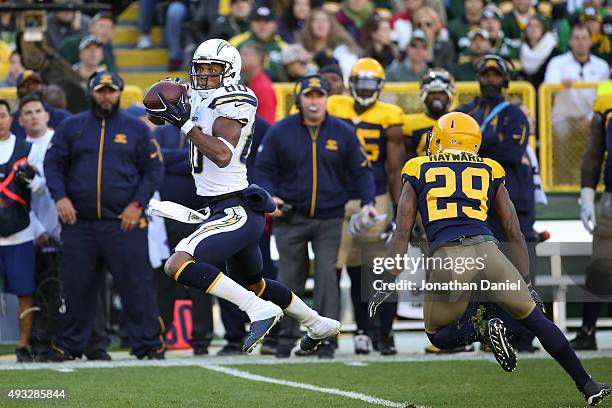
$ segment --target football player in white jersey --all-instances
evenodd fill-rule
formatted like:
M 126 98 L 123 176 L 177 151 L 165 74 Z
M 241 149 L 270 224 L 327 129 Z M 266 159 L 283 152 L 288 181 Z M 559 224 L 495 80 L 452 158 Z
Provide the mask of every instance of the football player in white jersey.
M 285 313 L 302 323 L 308 330 L 300 345 L 305 350 L 314 349 L 320 341 L 339 332 L 341 322 L 320 316 L 280 282 L 262 278 L 262 259 L 258 244 L 265 222 L 264 213 L 272 212 L 277 208 L 269 193 L 256 185 L 248 185 L 245 162 L 250 150 L 254 120 L 257 106 L 257 98 L 249 88 L 239 84 L 241 67 L 240 53 L 225 40 L 211 39 L 202 43 L 195 51 L 190 70 L 191 86 L 190 107 L 182 98 L 174 107 L 160 94 L 166 108 L 159 110 L 148 110 L 151 115 L 159 117 L 180 128 L 190 141 L 190 159 L 198 195 L 202 197 L 203 205 L 210 209 L 210 217 L 192 234 L 179 243 L 165 265 L 166 274 L 182 284 L 199 288 L 235 304 L 249 315 L 251 327 L 242 351 L 250 352 Z

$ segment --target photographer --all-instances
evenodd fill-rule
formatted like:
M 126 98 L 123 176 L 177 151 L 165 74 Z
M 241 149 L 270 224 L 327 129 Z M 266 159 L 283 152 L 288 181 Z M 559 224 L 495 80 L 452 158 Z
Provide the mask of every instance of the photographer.
M 44 192 L 45 179 L 37 174 L 38 169 L 42 169 L 44 150 L 10 133 L 12 119 L 8 103 L 0 98 L 0 261 L 4 265 L 6 282 L 6 292 L 16 295 L 19 301 L 20 335 L 16 355 L 18 362 L 29 362 L 33 360 L 28 345 L 34 313 L 29 313 L 33 305 L 33 294 L 35 290 L 35 276 L 34 269 L 35 255 L 34 246 L 35 232 L 30 211 L 32 193 Z

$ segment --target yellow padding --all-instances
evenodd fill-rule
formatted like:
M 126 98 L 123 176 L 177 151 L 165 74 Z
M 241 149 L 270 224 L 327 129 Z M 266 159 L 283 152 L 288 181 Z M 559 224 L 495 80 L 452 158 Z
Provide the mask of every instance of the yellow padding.
M 187 266 L 187 265 L 191 263 L 195 263 L 195 261 L 194 260 L 190 260 L 188 261 L 187 261 L 183 264 L 181 266 L 177 271 L 174 276 L 174 280 L 177 282 L 180 275 Z
M 221 272 L 219 272 L 218 276 L 217 276 L 208 288 L 207 287 L 206 293 L 210 293 L 210 292 L 216 284 L 221 278 L 223 275 L 223 273 Z
M 266 288 L 266 283 L 265 279 L 262 279 L 263 283 L 263 285 L 259 292 L 257 294 L 258 297 L 262 297 L 261 296 L 265 290 Z
M 284 310 L 288 309 L 292 304 L 295 298 L 295 294 L 292 292 L 291 291 L 292 297 L 292 298 L 289 304 Z

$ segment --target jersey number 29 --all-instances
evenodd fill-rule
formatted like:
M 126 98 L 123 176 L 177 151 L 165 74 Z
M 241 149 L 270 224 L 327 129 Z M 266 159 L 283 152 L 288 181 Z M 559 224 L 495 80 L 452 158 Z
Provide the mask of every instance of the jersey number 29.
M 435 183 L 438 177 L 443 177 L 444 181 L 444 186 L 431 188 L 427 193 L 427 207 L 430 222 L 442 219 L 458 217 L 459 212 L 458 203 L 454 202 L 447 202 L 444 208 L 439 201 L 439 199 L 450 198 L 457 192 L 457 176 L 461 177 L 462 192 L 470 199 L 477 200 L 479 203 L 477 208 L 467 205 L 461 205 L 461 211 L 467 217 L 480 220 L 485 221 L 487 217 L 487 194 L 489 187 L 489 174 L 486 169 L 471 167 L 466 168 L 459 174 L 449 167 L 432 167 L 425 172 L 425 179 L 426 183 Z M 474 187 L 474 178 L 480 178 L 480 188 Z

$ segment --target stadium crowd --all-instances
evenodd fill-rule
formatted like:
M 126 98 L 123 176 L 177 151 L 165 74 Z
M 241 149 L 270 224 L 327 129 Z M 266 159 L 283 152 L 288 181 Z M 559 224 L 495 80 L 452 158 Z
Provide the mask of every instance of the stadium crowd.
M 596 91 L 572 88 L 573 82 L 597 82 L 609 79 L 612 60 L 612 8 L 603 0 L 546 1 L 422 0 L 347 0 L 340 2 L 297 0 L 162 1 L 141 0 L 137 49 L 153 48 L 152 26 L 164 25 L 164 43 L 168 50 L 168 71 L 189 72 L 192 52 L 202 40 L 222 38 L 240 50 L 243 82 L 258 96 L 257 120 L 250 155 L 246 161 L 250 180 L 266 188 L 277 200 L 279 211 L 268 218 L 261 244 L 265 277 L 280 279 L 296 293 L 302 292 L 310 270 L 307 247 L 311 241 L 315 254 L 315 308 L 330 317 L 339 318 L 339 275 L 345 267 L 352 281 L 351 296 L 356 322 L 355 353 L 369 353 L 373 347 L 384 355 L 396 354 L 392 328 L 395 306 L 381 312 L 378 322 L 367 324 L 367 251 L 379 251 L 389 233 L 397 199 L 401 166 L 411 156 L 424 154 L 426 133 L 453 104 L 455 81 L 480 81 L 480 95 L 457 109 L 473 116 L 481 126 L 485 141 L 501 135 L 500 142 L 482 146 L 481 154 L 499 161 L 506 171 L 508 189 L 535 262 L 535 203 L 547 200 L 538 183 L 536 156 L 527 144 L 529 135 L 537 135 L 535 119 L 515 104 L 506 102 L 501 91 L 513 80 L 528 80 L 536 89 L 543 83 L 563 83 L 568 93 L 558 93 L 553 113 L 555 135 L 573 144 L 572 129 L 589 127 Z M 115 59 L 112 39 L 119 10 L 88 15 L 77 11 L 48 12 L 46 42 L 57 65 L 37 72 L 23 66 L 15 15 L 0 13 L 0 38 L 11 48 L 10 69 L 0 86 L 16 88 L 17 109 L 0 99 L 0 274 L 6 275 L 5 291 L 19 296 L 20 338 L 16 353 L 18 361 L 64 361 L 83 356 L 93 360 L 108 360 L 109 320 L 117 321 L 124 345 L 138 358 L 164 359 L 164 338 L 174 318 L 174 299 L 189 298 L 193 301 L 192 347 L 196 355 L 207 354 L 213 333 L 212 296 L 180 285 L 163 274 L 163 264 L 181 238 L 193 232 L 197 226 L 148 217 L 144 211 L 152 196 L 200 209 L 192 178 L 193 151 L 185 135 L 173 126 L 152 124 L 141 105 L 122 110 L 117 107 L 124 85 Z M 303 78 L 316 75 L 329 113 L 353 125 L 374 168 L 370 179 L 360 176 L 358 189 L 333 171 L 359 168 L 355 158 L 331 163 L 320 172 L 318 202 L 309 157 L 285 157 L 283 137 L 293 136 L 300 124 L 278 118 L 274 82 L 298 82 L 297 91 L 309 88 Z M 406 116 L 398 106 L 378 101 L 384 82 L 420 82 L 423 112 Z M 219 300 L 226 342 L 219 355 L 240 355 L 247 316 L 231 303 Z M 375 196 L 378 213 L 390 214 L 383 226 L 361 241 L 349 232 L 350 216 Z M 299 333 L 288 323 L 266 339 L 260 352 L 287 358 Z M 595 319 L 586 317 L 575 348 L 594 348 Z M 515 347 L 533 352 L 533 334 L 516 329 Z M 115 320 L 109 311 L 109 288 L 121 295 L 121 318 Z M 334 358 L 335 342 L 333 337 L 316 351 L 320 358 Z M 280 271 L 270 257 L 270 236 L 276 235 Z M 362 72 L 374 73 L 374 83 L 360 83 Z M 51 290 L 40 285 L 48 276 L 57 277 Z M 321 152 L 338 149 L 335 139 L 327 141 Z M 290 195 L 303 189 L 307 197 Z M 505 241 L 498 227 L 496 238 Z

